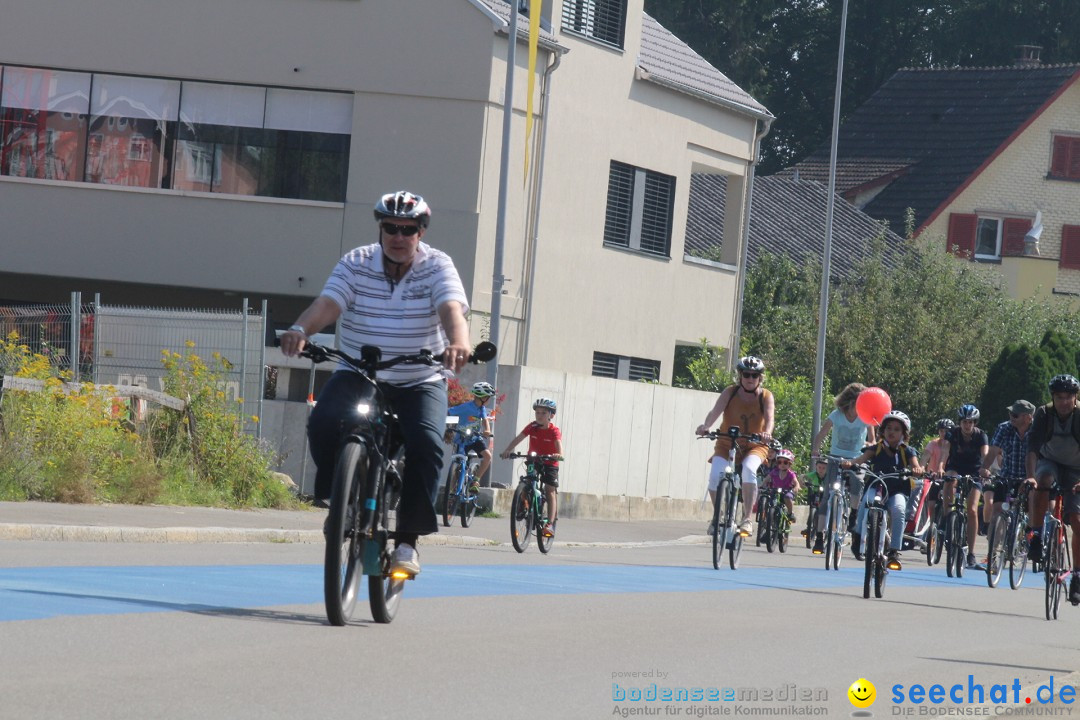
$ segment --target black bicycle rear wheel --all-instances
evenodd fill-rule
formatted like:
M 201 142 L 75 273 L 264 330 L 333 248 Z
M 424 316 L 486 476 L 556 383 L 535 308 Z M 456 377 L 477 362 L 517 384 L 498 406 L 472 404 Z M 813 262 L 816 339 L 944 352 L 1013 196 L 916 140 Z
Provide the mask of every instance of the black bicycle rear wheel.
M 728 504 L 728 495 L 732 489 L 730 481 L 725 478 L 720 483 L 715 495 L 713 516 L 712 559 L 714 569 L 720 570 L 721 564 L 721 559 L 730 531 L 730 519 L 724 513 Z
M 995 588 L 999 581 L 1006 563 L 1006 551 L 1009 543 L 1008 524 L 1008 515 L 999 512 L 992 520 L 987 536 L 988 540 L 988 554 L 986 568 L 988 587 Z
M 340 626 L 347 624 L 355 607 L 362 570 L 360 556 L 362 542 L 354 526 L 358 514 L 356 508 L 360 491 L 367 479 L 369 464 L 365 447 L 358 441 L 348 441 L 343 446 L 338 456 L 335 468 L 329 513 L 326 524 L 326 547 L 324 561 L 324 595 L 327 617 L 331 625 Z
M 406 579 L 392 577 L 389 572 L 391 557 L 390 550 L 384 545 L 381 549 L 380 562 L 382 573 L 368 576 L 369 602 L 374 620 L 379 623 L 390 623 L 397 614 Z M 400 499 L 400 481 L 386 477 L 382 487 L 382 497 L 378 511 L 378 530 L 385 531 L 396 525 L 397 512 Z
M 518 485 L 513 494 L 510 512 L 511 536 L 513 546 L 517 552 L 524 553 L 530 542 L 533 524 L 533 511 L 531 507 L 532 497 L 531 489 L 526 481 L 521 481 Z
M 444 526 L 448 527 L 452 524 L 457 512 L 458 507 L 461 497 L 458 491 L 458 474 L 460 470 L 460 463 L 455 461 L 450 464 L 447 474 L 443 495 L 443 510 L 442 517 Z

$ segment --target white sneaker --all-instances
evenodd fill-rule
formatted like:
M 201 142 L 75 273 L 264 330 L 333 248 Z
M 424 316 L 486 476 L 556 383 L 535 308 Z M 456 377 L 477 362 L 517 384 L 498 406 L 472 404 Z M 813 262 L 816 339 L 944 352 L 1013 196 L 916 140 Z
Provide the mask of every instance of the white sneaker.
M 742 521 L 738 527 L 739 533 L 745 536 L 749 536 L 753 534 L 753 521 L 749 518 L 747 518 Z
M 402 543 L 395 548 L 392 558 L 390 573 L 403 572 L 413 576 L 420 574 L 420 565 L 416 549 L 411 545 Z

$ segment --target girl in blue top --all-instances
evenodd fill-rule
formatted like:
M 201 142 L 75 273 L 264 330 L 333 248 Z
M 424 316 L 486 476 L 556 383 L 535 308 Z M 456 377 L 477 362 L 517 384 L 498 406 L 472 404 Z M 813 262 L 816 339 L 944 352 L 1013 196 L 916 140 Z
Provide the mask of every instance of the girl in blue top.
M 812 456 L 817 457 L 822 443 L 827 435 L 832 434 L 829 454 L 848 459 L 857 457 L 866 445 L 875 443 L 875 429 L 861 420 L 856 411 L 856 402 L 860 393 L 867 387 L 860 383 L 850 383 L 834 399 L 835 409 L 824 421 L 812 444 Z M 857 509 L 861 498 L 862 486 L 862 475 L 858 472 L 848 472 L 847 476 L 848 488 L 852 510 Z M 823 550 L 824 514 L 818 517 L 819 526 L 813 552 L 820 554 Z M 849 515 L 849 525 L 854 523 L 855 513 Z

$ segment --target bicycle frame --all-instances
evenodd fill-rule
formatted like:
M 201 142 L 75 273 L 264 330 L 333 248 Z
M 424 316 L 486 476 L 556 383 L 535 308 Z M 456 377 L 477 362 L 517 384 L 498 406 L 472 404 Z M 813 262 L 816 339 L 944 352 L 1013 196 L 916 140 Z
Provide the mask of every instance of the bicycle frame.
M 1051 490 L 1050 502 L 1045 514 L 1042 532 L 1046 620 L 1057 619 L 1061 596 L 1066 593 L 1072 569 L 1071 549 L 1068 534 L 1068 529 L 1062 518 L 1062 508 L 1064 501 L 1062 488 L 1056 482 Z
M 851 511 L 850 504 L 851 498 L 845 473 L 839 464 L 845 459 L 835 456 L 823 456 L 828 464 L 827 480 L 823 485 L 823 497 L 821 502 L 825 503 L 823 531 L 825 542 L 825 569 L 838 569 L 848 537 L 848 517 Z

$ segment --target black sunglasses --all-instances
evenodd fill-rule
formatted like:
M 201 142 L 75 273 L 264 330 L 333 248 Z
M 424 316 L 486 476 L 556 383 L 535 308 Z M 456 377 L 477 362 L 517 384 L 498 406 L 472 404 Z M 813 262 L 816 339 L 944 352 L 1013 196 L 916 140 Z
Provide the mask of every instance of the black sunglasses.
M 417 234 L 420 230 L 419 226 L 406 225 L 402 225 L 386 222 L 379 223 L 382 231 L 388 235 L 393 236 L 400 234 L 406 237 L 411 237 Z
M 743 372 L 742 377 L 749 379 L 755 379 L 761 377 L 761 373 L 755 372 Z

